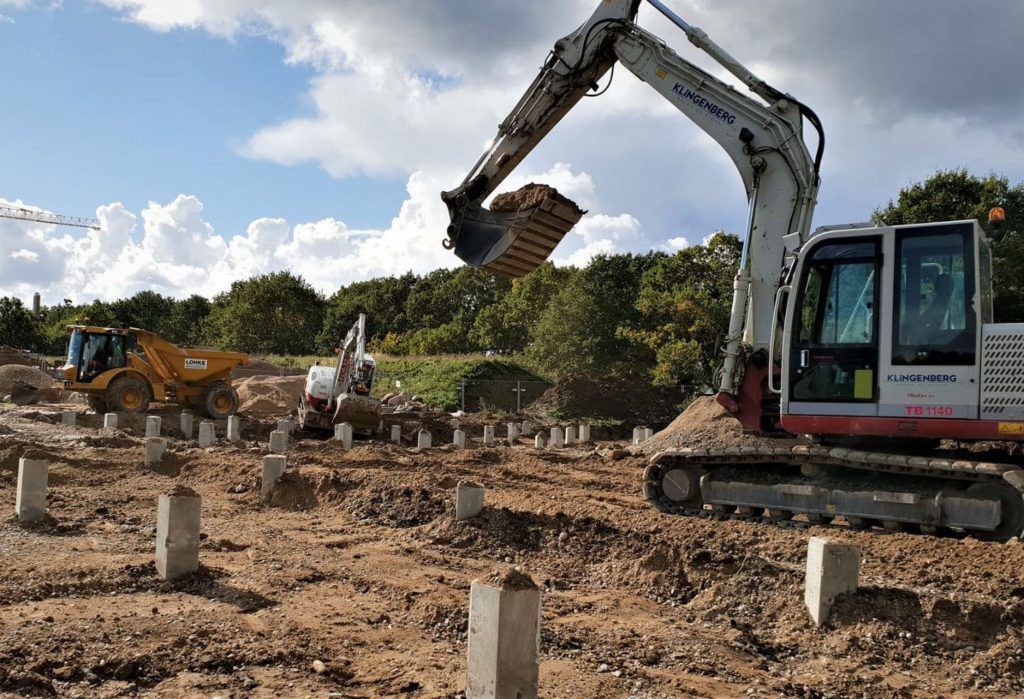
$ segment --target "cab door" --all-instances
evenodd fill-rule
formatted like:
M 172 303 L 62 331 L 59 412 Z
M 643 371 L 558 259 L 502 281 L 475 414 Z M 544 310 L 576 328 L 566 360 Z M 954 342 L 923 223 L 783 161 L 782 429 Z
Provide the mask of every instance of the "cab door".
M 86 333 L 83 340 L 78 367 L 77 382 L 82 383 L 89 383 L 108 370 L 127 366 L 126 345 L 124 336 L 99 333 Z
M 879 395 L 878 367 L 879 363 L 879 304 L 882 260 L 880 236 L 826 240 L 814 246 L 800 270 L 795 301 L 795 316 L 791 331 L 787 382 L 788 414 L 876 416 Z

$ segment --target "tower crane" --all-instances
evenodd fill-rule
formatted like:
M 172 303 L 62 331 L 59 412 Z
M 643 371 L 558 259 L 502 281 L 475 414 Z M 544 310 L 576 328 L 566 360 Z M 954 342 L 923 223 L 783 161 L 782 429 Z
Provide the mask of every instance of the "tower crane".
M 100 225 L 98 220 L 90 218 L 66 216 L 49 212 L 7 205 L 0 205 L 0 218 L 5 218 L 17 220 L 36 222 L 99 230 Z

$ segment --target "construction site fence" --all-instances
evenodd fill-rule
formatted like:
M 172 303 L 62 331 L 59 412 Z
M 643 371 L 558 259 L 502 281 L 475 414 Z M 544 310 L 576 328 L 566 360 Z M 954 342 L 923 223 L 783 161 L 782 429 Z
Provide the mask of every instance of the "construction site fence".
M 459 380 L 458 389 L 459 407 L 463 412 L 496 411 L 512 413 L 519 412 L 538 399 L 552 384 L 541 380 L 469 380 Z

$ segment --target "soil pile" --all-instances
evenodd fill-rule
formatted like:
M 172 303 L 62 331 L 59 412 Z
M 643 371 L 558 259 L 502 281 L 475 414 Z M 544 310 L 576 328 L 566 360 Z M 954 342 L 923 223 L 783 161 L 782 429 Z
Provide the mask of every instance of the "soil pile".
M 52 385 L 53 379 L 45 373 L 33 367 L 17 364 L 0 365 L 0 397 L 10 394 L 19 383 L 28 385 L 35 388 L 47 387 Z
M 562 204 L 571 208 L 581 215 L 585 212 L 572 201 L 559 193 L 556 189 L 547 185 L 531 183 L 515 191 L 501 194 L 494 197 L 490 206 L 491 211 L 498 212 L 514 212 L 538 206 L 551 197 Z
M 38 362 L 21 350 L 5 345 L 0 345 L 0 365 L 10 365 L 37 366 Z
M 240 399 L 239 413 L 258 418 L 274 417 L 292 412 L 298 404 L 305 382 L 305 376 L 252 376 L 234 384 Z
M 306 371 L 293 367 L 281 367 L 262 360 L 251 360 L 249 364 L 244 366 L 239 367 L 232 371 L 231 377 L 236 380 L 258 376 L 264 377 L 269 376 L 292 376 L 305 375 Z
M 579 377 L 574 377 L 561 380 L 546 391 L 539 399 L 529 406 L 528 411 L 561 419 L 590 419 L 600 418 L 622 420 L 630 426 L 643 424 L 658 427 L 666 425 L 678 415 L 677 405 L 683 400 L 678 389 L 653 386 L 642 381 L 613 377 L 596 380 Z
M 704 396 L 698 398 L 666 428 L 655 435 L 643 445 L 644 451 L 651 453 L 673 448 L 716 448 L 736 446 L 785 446 L 788 440 L 773 439 L 744 434 L 739 421 L 717 402 L 714 396 Z

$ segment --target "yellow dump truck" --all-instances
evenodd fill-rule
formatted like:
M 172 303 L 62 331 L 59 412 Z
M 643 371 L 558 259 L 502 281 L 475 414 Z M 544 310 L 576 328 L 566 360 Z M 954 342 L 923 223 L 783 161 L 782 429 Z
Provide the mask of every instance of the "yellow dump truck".
M 70 336 L 67 359 L 60 371 L 64 389 L 85 394 L 91 407 L 98 412 L 144 412 L 152 400 L 181 404 L 214 419 L 223 419 L 235 413 L 239 406 L 239 398 L 231 383 L 231 370 L 249 363 L 249 356 L 244 353 L 178 347 L 154 333 L 136 328 L 123 329 L 82 326 L 66 326 Z

